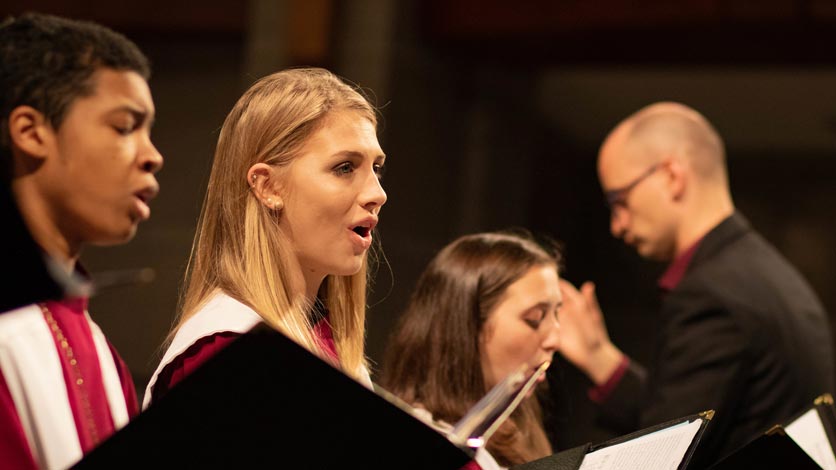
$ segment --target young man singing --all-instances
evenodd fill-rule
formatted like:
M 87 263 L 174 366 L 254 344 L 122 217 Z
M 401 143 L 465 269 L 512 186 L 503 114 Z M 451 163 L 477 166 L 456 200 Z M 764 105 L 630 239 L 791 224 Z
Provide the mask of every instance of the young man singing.
M 135 235 L 138 223 L 150 216 L 149 202 L 159 191 L 154 175 L 162 166 L 162 157 L 149 139 L 155 109 L 147 82 L 150 73 L 147 58 L 125 37 L 99 25 L 38 14 L 28 14 L 0 23 L 0 162 L 29 233 L 47 257 L 68 275 L 86 276 L 77 259 L 84 244 L 103 245 L 125 243 Z M 87 298 L 77 297 L 40 302 L 0 314 L 0 460 L 5 468 L 67 468 L 122 426 L 137 412 L 137 401 L 129 370 L 87 313 Z

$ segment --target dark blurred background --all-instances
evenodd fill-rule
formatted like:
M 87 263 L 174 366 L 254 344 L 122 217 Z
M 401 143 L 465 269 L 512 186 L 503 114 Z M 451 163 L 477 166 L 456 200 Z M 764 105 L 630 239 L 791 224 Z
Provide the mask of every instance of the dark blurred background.
M 237 98 L 257 78 L 289 65 L 321 65 L 369 90 L 383 115 L 379 135 L 388 159 L 384 185 L 389 197 L 378 228 L 388 263 L 381 263 L 371 295 L 368 322 L 368 352 L 373 362 L 379 362 L 388 336 L 422 268 L 440 247 L 464 233 L 521 226 L 564 242 L 566 278 L 576 283 L 594 279 L 613 340 L 637 360 L 648 360 L 652 350 L 657 307 L 655 279 L 664 267 L 646 262 L 608 235 L 608 218 L 595 175 L 596 149 L 606 134 L 622 117 L 657 100 L 679 100 L 703 112 L 726 140 L 734 200 L 751 222 L 807 276 L 831 313 L 836 311 L 833 283 L 836 174 L 836 3 L 830 0 L 607 0 L 591 1 L 569 0 L 273 0 L 178 2 L 154 0 L 139 2 L 33 0 L 0 2 L 1 16 L 32 10 L 97 21 L 128 35 L 149 55 L 155 69 L 150 84 L 158 111 L 153 139 L 167 161 L 159 177 L 162 191 L 134 242 L 121 247 L 87 249 L 81 260 L 94 273 L 117 269 L 151 267 L 157 272 L 153 283 L 108 289 L 92 299 L 90 311 L 131 367 L 140 395 L 159 358 L 159 347 L 171 325 L 220 125 Z M 548 416 L 557 449 L 611 436 L 596 426 L 584 392 L 587 384 L 573 367 L 561 363 L 549 373 L 554 400 Z

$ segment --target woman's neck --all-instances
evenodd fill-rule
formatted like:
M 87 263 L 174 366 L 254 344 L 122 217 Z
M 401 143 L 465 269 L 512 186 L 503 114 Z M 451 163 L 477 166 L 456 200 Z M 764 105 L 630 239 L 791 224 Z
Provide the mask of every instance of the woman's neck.
M 298 260 L 293 259 L 292 263 L 296 265 L 289 266 L 290 271 L 294 273 L 290 278 L 291 287 L 290 291 L 295 295 L 304 295 L 306 299 L 311 305 L 316 301 L 321 286 L 326 276 L 319 273 L 302 267 Z

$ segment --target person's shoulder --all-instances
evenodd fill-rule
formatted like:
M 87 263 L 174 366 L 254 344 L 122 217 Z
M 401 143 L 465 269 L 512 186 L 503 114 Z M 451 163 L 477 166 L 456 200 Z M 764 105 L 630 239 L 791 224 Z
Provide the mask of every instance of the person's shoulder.
M 250 307 L 221 290 L 216 290 L 215 292 L 208 296 L 197 311 L 195 315 L 200 314 L 205 314 L 206 312 L 225 311 L 231 311 L 236 312 L 238 311 L 255 313 Z
M 731 241 L 691 268 L 676 288 L 666 295 L 663 304 L 663 314 L 684 325 L 696 322 L 733 323 L 738 330 L 750 338 L 761 336 L 767 331 L 774 331 L 785 318 L 797 318 L 797 321 L 809 322 L 824 316 L 823 306 L 812 288 L 797 270 L 768 242 L 753 230 L 749 230 L 744 235 Z M 804 311 L 806 315 L 796 315 Z
M 197 339 L 184 350 L 171 357 L 159 366 L 158 372 L 149 384 L 146 394 L 150 393 L 153 401 L 157 401 L 171 389 L 189 375 L 202 366 L 205 362 L 225 348 L 241 335 L 231 332 L 217 332 Z
M 28 330 L 35 328 L 41 328 L 45 325 L 41 310 L 35 303 L 0 313 L 0 342 L 5 342 L 16 338 Z
M 176 333 L 163 358 L 161 365 L 165 366 L 175 358 L 189 351 L 196 352 L 208 347 L 211 351 L 216 345 L 221 347 L 225 346 L 228 338 L 234 338 L 248 331 L 262 321 L 261 317 L 254 311 L 242 303 L 219 291 L 207 300 L 202 307 L 183 323 Z
M 192 343 L 189 347 L 172 359 L 169 365 L 176 365 L 176 367 L 187 366 L 197 367 L 208 359 L 216 354 L 242 335 L 239 333 L 224 331 L 201 337 Z
M 182 325 L 175 338 L 179 335 L 194 337 L 199 337 L 225 331 L 240 333 L 246 332 L 257 324 L 262 321 L 260 315 L 248 306 L 223 292 L 219 291 L 212 296 Z
M 681 282 L 671 293 L 673 299 L 686 299 L 691 302 L 720 301 L 724 304 L 757 306 L 762 309 L 768 306 L 773 298 L 790 296 L 797 299 L 817 299 L 810 286 L 795 266 L 768 241 L 753 229 L 749 228 L 744 233 L 714 250 L 710 256 L 697 260 L 686 273 Z
M 221 291 L 217 291 L 205 301 L 201 307 L 178 329 L 146 387 L 146 398 L 143 406 L 147 408 L 151 396 L 157 399 L 163 387 L 169 388 L 209 358 L 225 347 L 240 335 L 248 331 L 262 321 L 260 316 L 246 305 Z M 158 387 L 158 378 L 166 383 Z

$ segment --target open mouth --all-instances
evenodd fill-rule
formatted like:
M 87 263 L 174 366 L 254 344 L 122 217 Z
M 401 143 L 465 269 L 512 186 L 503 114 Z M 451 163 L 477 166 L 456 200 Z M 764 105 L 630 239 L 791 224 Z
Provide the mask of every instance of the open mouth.
M 152 185 L 135 192 L 134 195 L 137 198 L 142 202 L 146 204 L 156 196 L 159 190 L 159 187 L 155 185 Z
M 148 203 L 157 195 L 159 188 L 155 183 L 133 193 L 134 200 L 132 217 L 134 221 L 147 220 L 150 216 L 150 209 Z
M 369 235 L 371 230 L 369 227 L 357 226 L 352 229 L 352 231 L 353 231 L 360 236 L 360 237 L 365 238 Z

